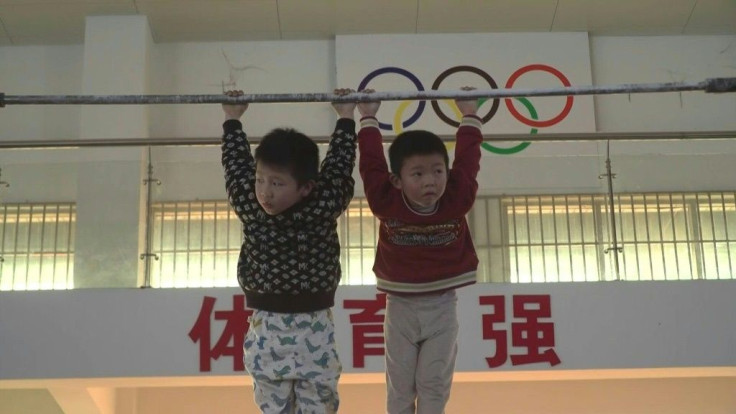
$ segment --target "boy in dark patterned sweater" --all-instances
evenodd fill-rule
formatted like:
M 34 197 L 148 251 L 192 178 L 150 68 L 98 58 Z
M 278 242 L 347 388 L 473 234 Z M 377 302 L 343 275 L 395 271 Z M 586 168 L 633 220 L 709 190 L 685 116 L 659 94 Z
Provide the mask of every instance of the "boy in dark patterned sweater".
M 336 230 L 337 219 L 348 206 L 353 195 L 354 181 L 352 177 L 356 154 L 355 122 L 353 118 L 355 103 L 332 103 L 339 117 L 325 158 L 320 169 L 318 147 L 311 139 L 292 129 L 276 129 L 265 135 L 252 156 L 240 119 L 248 104 L 222 104 L 227 119 L 223 125 L 222 159 L 228 196 L 231 205 L 243 224 L 244 238 L 238 263 L 238 281 L 245 294 L 247 306 L 254 309 L 244 346 L 246 367 L 253 378 L 255 401 L 263 413 L 289 412 L 318 413 L 336 413 L 339 404 L 337 385 L 342 370 L 334 340 L 334 325 L 330 308 L 334 305 L 334 295 L 341 276 L 339 242 Z M 334 92 L 340 96 L 353 92 L 348 89 L 339 89 Z M 241 96 L 243 91 L 228 91 L 227 96 Z

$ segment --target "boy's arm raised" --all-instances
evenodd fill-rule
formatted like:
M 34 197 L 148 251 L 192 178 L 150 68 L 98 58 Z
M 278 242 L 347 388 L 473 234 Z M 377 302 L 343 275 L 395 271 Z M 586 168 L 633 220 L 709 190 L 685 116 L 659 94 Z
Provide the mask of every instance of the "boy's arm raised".
M 480 168 L 480 157 L 481 159 L 480 147 L 482 140 L 481 128 L 482 124 L 481 120 L 477 115 L 478 102 L 476 98 L 471 100 L 456 100 L 455 102 L 459 110 L 463 116 L 461 123 L 457 131 L 456 138 L 455 157 L 452 168 L 454 173 L 459 175 L 464 182 L 463 187 L 470 190 L 468 202 L 471 208 L 475 199 L 475 195 L 478 187 L 477 178 Z M 463 87 L 462 90 L 471 90 L 476 89 L 471 87 Z
M 258 211 L 247 208 L 248 204 L 256 203 L 255 197 L 249 198 L 246 194 L 254 192 L 255 172 L 255 161 L 250 150 L 250 145 L 243 130 L 240 118 L 247 108 L 249 104 L 237 105 L 222 104 L 226 119 L 223 125 L 222 150 L 222 165 L 224 170 L 226 189 L 231 204 L 241 219 L 249 212 Z M 243 91 L 227 91 L 226 96 L 237 96 L 242 95 Z
M 332 104 L 338 117 L 335 128 L 330 141 L 327 153 L 320 169 L 320 179 L 324 181 L 324 188 L 336 192 L 328 196 L 331 201 L 340 201 L 337 203 L 329 203 L 336 207 L 331 211 L 339 214 L 347 208 L 352 198 L 355 184 L 352 174 L 355 165 L 356 153 L 356 140 L 354 115 L 355 103 L 345 102 L 336 102 Z M 355 92 L 350 89 L 335 89 L 334 94 L 345 95 Z
M 381 103 L 382 102 L 362 102 L 358 104 L 358 109 L 361 115 L 361 128 L 359 134 L 359 146 L 360 154 L 359 169 L 368 203 L 374 214 L 380 215 L 382 210 L 381 202 L 387 200 L 385 196 L 392 188 L 389 178 L 389 169 L 385 158 L 382 137 L 376 115 Z M 375 92 L 371 89 L 363 91 L 369 93 Z

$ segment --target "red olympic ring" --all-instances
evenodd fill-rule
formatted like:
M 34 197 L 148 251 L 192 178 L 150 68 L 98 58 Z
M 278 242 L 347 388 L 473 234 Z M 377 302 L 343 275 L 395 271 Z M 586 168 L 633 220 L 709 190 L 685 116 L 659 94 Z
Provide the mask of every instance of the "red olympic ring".
M 536 127 L 548 127 L 557 124 L 569 114 L 573 105 L 573 96 L 567 96 L 565 106 L 560 114 L 548 120 L 539 121 L 525 118 L 517 111 L 513 105 L 513 101 L 509 98 L 505 98 L 505 103 L 509 111 L 515 119 L 529 126 Z M 522 75 L 528 72 L 537 70 L 550 73 L 555 76 L 561 81 L 563 85 L 567 87 L 571 86 L 570 82 L 563 73 L 553 67 L 541 64 L 532 64 L 520 68 L 511 75 L 507 81 L 505 88 L 511 89 L 515 81 Z

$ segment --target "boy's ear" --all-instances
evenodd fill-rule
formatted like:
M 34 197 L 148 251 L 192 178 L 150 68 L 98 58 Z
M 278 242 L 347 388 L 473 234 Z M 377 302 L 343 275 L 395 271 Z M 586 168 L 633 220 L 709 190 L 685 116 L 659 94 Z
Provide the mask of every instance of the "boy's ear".
M 299 190 L 302 197 L 307 197 L 315 187 L 317 183 L 313 180 L 309 180 L 309 181 L 301 185 L 300 184 Z
M 401 183 L 401 179 L 398 175 L 391 173 L 389 179 L 392 185 L 396 188 L 400 190 L 402 189 Z

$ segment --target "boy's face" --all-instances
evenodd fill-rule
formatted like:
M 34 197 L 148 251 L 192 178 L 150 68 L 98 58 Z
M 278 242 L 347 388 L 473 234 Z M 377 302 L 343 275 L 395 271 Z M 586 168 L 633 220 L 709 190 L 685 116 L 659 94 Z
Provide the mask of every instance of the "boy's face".
M 414 155 L 405 159 L 401 168 L 399 176 L 391 175 L 391 181 L 394 186 L 402 191 L 412 207 L 418 210 L 425 210 L 433 208 L 444 192 L 447 184 L 447 170 L 443 156 L 439 154 L 429 154 L 425 155 Z
M 273 166 L 260 162 L 256 164 L 256 180 L 255 187 L 257 200 L 268 215 L 277 215 L 291 207 L 309 195 L 314 185 L 311 181 L 300 186 L 289 170 L 283 167 Z

